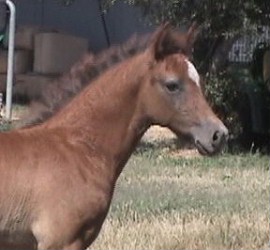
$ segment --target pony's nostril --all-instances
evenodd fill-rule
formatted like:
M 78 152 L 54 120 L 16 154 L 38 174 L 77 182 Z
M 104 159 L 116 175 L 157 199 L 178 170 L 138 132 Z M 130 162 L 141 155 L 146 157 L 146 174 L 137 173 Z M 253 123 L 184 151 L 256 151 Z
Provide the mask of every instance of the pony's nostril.
M 220 147 L 222 145 L 227 141 L 228 137 L 228 133 L 218 130 L 214 132 L 212 139 L 212 145 L 216 147 Z
M 221 136 L 220 137 L 220 132 L 219 131 L 215 131 L 213 135 L 213 142 L 218 142 L 219 141 Z

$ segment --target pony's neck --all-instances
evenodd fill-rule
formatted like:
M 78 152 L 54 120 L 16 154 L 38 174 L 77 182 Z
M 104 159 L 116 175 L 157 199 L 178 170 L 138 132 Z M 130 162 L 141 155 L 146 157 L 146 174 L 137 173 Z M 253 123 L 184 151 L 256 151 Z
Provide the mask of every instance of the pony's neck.
M 101 153 L 110 160 L 112 165 L 116 167 L 115 174 L 117 178 L 126 162 L 144 133 L 150 125 L 150 121 L 144 113 L 139 101 L 142 78 L 146 71 L 148 66 L 144 59 L 144 54 L 140 54 L 108 71 L 94 82 L 62 110 L 48 121 L 40 126 L 50 128 L 58 128 L 62 127 L 78 131 L 76 134 L 81 136 L 80 140 L 89 143 Z

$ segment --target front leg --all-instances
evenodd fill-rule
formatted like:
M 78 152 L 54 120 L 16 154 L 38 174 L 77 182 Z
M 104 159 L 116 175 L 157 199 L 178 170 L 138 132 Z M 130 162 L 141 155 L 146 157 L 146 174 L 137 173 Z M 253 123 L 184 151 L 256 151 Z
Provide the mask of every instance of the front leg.
M 55 219 L 54 221 L 52 213 L 51 216 L 38 220 L 33 226 L 33 234 L 38 244 L 38 250 L 56 250 L 60 249 L 69 250 L 82 250 L 87 249 L 97 237 L 100 231 L 103 221 L 104 220 L 94 220 L 90 223 L 88 222 L 84 226 L 72 223 L 75 220 L 72 218 L 65 219 L 63 224 L 59 223 L 55 223 Z
M 32 225 L 32 232 L 37 242 L 37 250 L 47 250 L 51 249 L 54 250 L 67 249 L 82 250 L 87 248 L 83 248 L 82 240 L 80 238 L 79 230 L 80 226 L 76 223 L 72 223 L 75 219 L 71 217 L 67 217 L 61 218 L 59 214 L 56 214 L 44 212 Z

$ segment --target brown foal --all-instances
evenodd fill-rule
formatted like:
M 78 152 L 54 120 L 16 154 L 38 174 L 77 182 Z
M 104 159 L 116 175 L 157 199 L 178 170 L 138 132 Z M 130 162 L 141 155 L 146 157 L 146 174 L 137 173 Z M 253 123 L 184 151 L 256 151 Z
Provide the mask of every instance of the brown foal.
M 156 124 L 167 127 L 178 135 L 187 134 L 192 137 L 196 146 L 201 153 L 211 155 L 219 152 L 226 140 L 228 133 L 227 129 L 211 110 L 202 93 L 199 76 L 195 68 L 185 55 L 188 46 L 178 41 L 169 25 L 164 25 L 157 31 L 146 49 L 138 54 L 108 70 L 88 86 L 59 112 L 43 124 L 0 134 L 0 249 L 7 249 L 75 249 L 86 249 L 97 237 L 108 211 L 112 199 L 115 183 L 123 168 L 143 134 L 151 125 Z M 187 42 L 192 34 L 186 33 Z

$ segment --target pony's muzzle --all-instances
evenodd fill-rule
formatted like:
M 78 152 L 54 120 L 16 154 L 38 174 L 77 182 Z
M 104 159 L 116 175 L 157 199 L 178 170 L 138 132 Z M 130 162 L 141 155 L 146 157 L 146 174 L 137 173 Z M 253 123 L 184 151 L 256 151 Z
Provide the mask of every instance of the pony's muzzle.
M 194 139 L 195 145 L 200 153 L 204 155 L 213 155 L 221 151 L 225 145 L 228 139 L 228 129 L 223 125 L 224 124 L 220 121 L 216 123 L 210 122 L 206 122 L 200 126 L 197 126 L 192 129 L 192 134 Z

